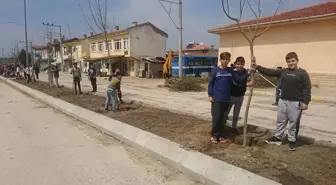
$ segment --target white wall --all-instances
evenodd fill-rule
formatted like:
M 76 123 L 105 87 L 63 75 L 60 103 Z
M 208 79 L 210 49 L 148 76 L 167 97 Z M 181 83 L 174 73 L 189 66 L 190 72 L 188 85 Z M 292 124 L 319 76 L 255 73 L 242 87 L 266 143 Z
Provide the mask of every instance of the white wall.
M 140 56 L 159 57 L 165 57 L 166 49 L 166 37 L 154 31 L 153 27 L 149 25 L 145 25 L 143 26 L 138 26 L 133 28 L 129 30 L 130 36 L 130 51 L 131 56 Z

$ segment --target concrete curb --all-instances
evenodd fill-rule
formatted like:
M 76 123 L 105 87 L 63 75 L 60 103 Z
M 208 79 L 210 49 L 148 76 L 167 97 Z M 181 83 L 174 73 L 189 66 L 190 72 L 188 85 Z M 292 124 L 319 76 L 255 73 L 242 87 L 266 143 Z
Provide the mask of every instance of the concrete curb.
M 180 171 L 191 178 L 204 184 L 215 185 L 281 185 L 278 183 L 257 175 L 245 170 L 224 162 L 198 152 L 185 150 L 179 144 L 153 134 L 121 122 L 66 102 L 20 84 L 6 78 L 0 77 L 0 79 L 4 81 L 8 84 L 20 90 L 36 99 L 41 101 L 60 111 L 93 127 L 143 152 L 150 155 L 156 159 L 173 168 Z
M 325 102 L 336 103 L 336 97 L 332 97 L 318 96 L 311 96 L 311 100 L 317 102 Z M 255 91 L 254 90 L 253 95 L 260 96 L 266 96 L 275 97 L 275 92 L 259 91 Z M 249 93 L 247 90 L 246 95 L 250 94 Z

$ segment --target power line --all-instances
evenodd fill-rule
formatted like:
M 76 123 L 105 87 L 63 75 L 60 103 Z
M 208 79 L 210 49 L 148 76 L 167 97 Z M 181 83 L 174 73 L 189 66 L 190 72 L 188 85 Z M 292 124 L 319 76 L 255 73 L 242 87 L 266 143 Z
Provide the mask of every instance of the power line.
M 179 0 L 178 2 L 167 0 L 158 0 L 161 5 L 164 9 L 175 26 L 179 31 L 178 45 L 179 57 L 179 77 L 181 78 L 183 77 L 182 66 L 182 52 L 183 40 L 182 15 L 182 0 Z M 170 13 L 172 3 L 173 4 L 178 4 L 179 6 L 179 11 L 178 15 L 179 25 L 177 26 L 175 22 L 171 16 Z M 165 2 L 170 3 L 170 10 L 168 11 L 164 6 L 162 2 Z
M 161 5 L 171 20 L 176 28 L 179 29 L 179 28 L 173 19 L 170 14 L 170 11 L 168 11 L 165 7 L 162 2 L 166 2 L 170 3 L 170 9 L 171 11 L 171 5 L 175 3 L 177 2 L 175 2 L 164 0 L 158 0 L 158 1 Z

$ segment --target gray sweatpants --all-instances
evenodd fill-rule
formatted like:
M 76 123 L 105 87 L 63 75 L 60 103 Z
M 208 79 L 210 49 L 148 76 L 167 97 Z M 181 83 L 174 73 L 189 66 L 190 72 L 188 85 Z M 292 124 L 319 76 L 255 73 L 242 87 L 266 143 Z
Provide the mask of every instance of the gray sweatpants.
M 231 102 L 229 108 L 224 113 L 224 119 L 227 120 L 228 120 L 229 114 L 233 106 L 233 113 L 232 128 L 237 128 L 237 125 L 241 108 L 244 100 L 244 96 L 231 96 Z
M 297 133 L 299 129 L 299 125 L 302 112 L 302 103 L 298 101 L 291 101 L 280 99 L 279 99 L 277 111 L 277 117 L 275 135 L 278 139 L 282 139 L 284 133 L 287 125 L 287 123 L 289 127 L 288 130 L 288 140 L 295 143 L 296 139 Z

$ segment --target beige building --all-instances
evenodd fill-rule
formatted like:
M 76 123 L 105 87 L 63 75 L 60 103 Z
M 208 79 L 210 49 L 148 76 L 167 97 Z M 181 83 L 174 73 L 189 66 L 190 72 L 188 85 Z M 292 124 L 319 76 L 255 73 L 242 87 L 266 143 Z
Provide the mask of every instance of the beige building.
M 87 38 L 79 38 L 81 39 L 75 38 L 74 38 L 67 40 L 63 41 L 63 57 L 65 68 L 66 71 L 70 71 L 72 69 L 73 63 L 77 63 L 78 67 L 83 71 L 81 72 L 86 72 L 88 68 L 88 63 L 84 60 L 89 57 L 90 52 L 89 51 L 89 42 Z
M 275 16 L 269 30 L 263 35 L 256 39 L 254 49 L 258 64 L 268 67 L 286 66 L 285 59 L 286 54 L 293 51 L 297 53 L 300 61 L 299 66 L 307 70 L 310 74 L 336 76 L 336 2 L 328 2 L 288 12 L 281 13 Z M 220 44 L 219 53 L 226 51 L 232 53 L 233 57 L 242 56 L 249 61 L 250 55 L 249 44 L 241 34 L 235 24 L 208 30 L 209 33 L 219 34 L 220 38 Z M 265 17 L 260 20 L 260 30 L 265 29 L 271 19 L 270 17 Z M 242 22 L 241 25 L 248 34 L 247 27 L 257 24 L 255 20 L 245 22 Z M 331 79 L 336 82 L 336 78 Z M 247 66 L 250 66 L 248 61 Z
M 96 69 L 103 75 L 109 75 L 116 68 L 120 68 L 124 75 L 137 76 L 141 76 L 145 73 L 150 76 L 159 72 L 152 62 L 147 62 L 141 59 L 144 57 L 154 58 L 159 57 L 164 57 L 166 50 L 166 40 L 169 35 L 152 24 L 153 23 L 148 22 L 141 24 L 134 22 L 131 26 L 125 29 L 120 29 L 116 25 L 115 31 L 107 33 L 105 38 L 105 34 L 92 35 L 87 38 L 90 46 L 89 53 L 84 61 L 94 64 Z M 107 42 L 105 41 L 107 36 Z

